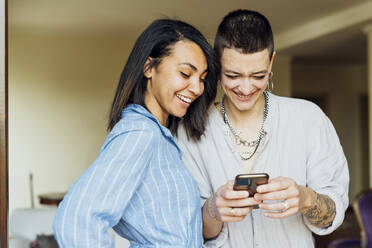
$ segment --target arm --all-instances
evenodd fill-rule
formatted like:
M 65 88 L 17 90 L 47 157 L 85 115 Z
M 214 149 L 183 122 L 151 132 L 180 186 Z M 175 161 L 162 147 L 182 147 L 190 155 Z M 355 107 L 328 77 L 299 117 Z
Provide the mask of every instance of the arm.
M 137 128 L 127 132 L 121 133 L 114 137 L 108 139 L 101 151 L 97 159 L 91 166 L 77 181 L 71 188 L 59 207 L 55 221 L 54 228 L 57 240 L 61 247 L 114 247 L 114 244 L 108 232 L 108 230 L 119 222 L 134 193 L 138 187 L 151 157 L 153 144 L 152 143 L 153 138 L 151 131 L 144 131 L 144 129 Z
M 329 196 L 317 193 L 311 189 L 303 186 L 298 186 L 300 187 L 300 191 L 305 197 L 304 203 L 301 207 L 301 211 L 311 224 L 321 228 L 325 228 L 330 227 L 336 215 L 336 207 L 334 202 Z
M 308 220 L 314 226 L 321 228 L 328 228 L 332 223 L 336 214 L 336 209 L 334 201 L 329 196 L 317 193 L 310 188 L 303 186 L 297 185 L 293 179 L 284 177 L 278 177 L 270 181 L 269 184 L 257 187 L 258 192 L 255 196 L 256 199 L 261 201 L 266 200 L 279 200 L 279 202 L 273 203 L 261 203 L 259 208 L 270 211 L 274 210 L 279 212 L 265 212 L 265 216 L 272 218 L 284 218 L 301 212 Z M 286 201 L 288 205 L 288 209 L 282 201 Z
M 214 204 L 215 199 L 214 195 L 206 200 L 204 204 L 202 209 L 203 227 L 203 237 L 206 239 L 210 239 L 216 237 L 221 231 L 223 226 L 223 222 L 217 218 L 216 214 L 215 213 L 214 208 L 215 202 Z
M 202 204 L 203 234 L 205 241 L 203 247 L 223 247 L 228 239 L 228 233 L 227 226 L 223 222 L 233 222 L 228 220 L 230 214 L 231 206 L 238 206 L 236 202 L 228 202 L 228 198 L 231 193 L 227 193 L 228 190 L 224 188 L 228 187 L 232 190 L 232 181 L 230 184 L 226 184 L 217 189 L 213 189 L 212 185 L 210 172 L 206 163 L 210 163 L 210 160 L 203 159 L 203 155 L 208 154 L 208 151 L 202 149 L 200 144 L 187 139 L 187 136 L 183 127 L 181 126 L 178 130 L 177 143 L 182 151 L 183 155 L 183 161 L 195 180 L 198 184 Z M 250 211 L 249 202 L 256 201 L 251 197 L 250 197 L 247 204 L 247 192 L 241 192 L 237 194 L 238 198 L 244 198 L 240 206 L 244 206 L 247 208 L 236 209 L 235 212 L 236 215 L 234 219 L 238 221 L 243 219 L 246 214 Z
M 287 210 L 283 201 L 273 204 L 260 204 L 260 209 L 281 211 L 277 213 L 272 213 L 266 212 L 265 215 L 271 218 L 284 218 L 299 212 L 303 214 L 305 223 L 311 231 L 319 235 L 329 234 L 339 226 L 342 222 L 344 217 L 344 213 L 348 205 L 348 189 L 349 177 L 347 163 L 336 133 L 332 125 L 326 116 L 322 113 L 318 113 L 314 118 L 314 122 L 309 129 L 309 136 L 307 164 L 306 163 L 307 186 L 299 186 L 292 178 L 279 177 L 271 180 L 269 184 L 260 186 L 257 190 L 260 193 L 255 195 L 256 200 L 285 200 L 289 205 Z
M 205 239 L 215 238 L 221 231 L 224 223 L 239 222 L 243 220 L 246 216 L 246 215 L 252 211 L 252 207 L 258 203 L 253 197 L 249 197 L 248 191 L 233 191 L 233 181 L 229 181 L 228 183 L 220 187 L 215 194 L 208 198 L 203 207 L 203 234 Z
M 307 165 L 307 187 L 313 190 L 318 195 L 310 197 L 316 204 L 309 208 L 304 210 L 304 219 L 306 224 L 310 230 L 319 235 L 324 235 L 333 232 L 336 228 L 342 224 L 344 217 L 345 211 L 349 203 L 348 197 L 349 181 L 349 174 L 347 161 L 335 130 L 329 119 L 321 112 L 319 119 L 314 126 L 315 130 L 309 140 L 309 153 Z M 325 220 L 321 221 L 322 216 Z

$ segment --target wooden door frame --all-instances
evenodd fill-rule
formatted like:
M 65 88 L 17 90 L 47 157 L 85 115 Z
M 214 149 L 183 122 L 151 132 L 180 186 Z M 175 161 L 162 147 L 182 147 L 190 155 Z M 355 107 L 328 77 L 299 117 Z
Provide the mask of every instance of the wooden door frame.
M 7 0 L 0 0 L 0 18 L 3 20 L 0 20 L 1 27 L 0 28 L 0 101 L 0 221 L 0 248 L 4 248 L 8 247 L 8 20 L 8 9 Z

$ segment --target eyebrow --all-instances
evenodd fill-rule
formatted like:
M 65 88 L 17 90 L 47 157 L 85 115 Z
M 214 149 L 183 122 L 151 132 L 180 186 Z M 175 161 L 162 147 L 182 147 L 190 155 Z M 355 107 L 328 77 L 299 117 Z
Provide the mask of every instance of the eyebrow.
M 193 65 L 189 63 L 181 63 L 178 65 L 186 65 L 190 67 L 195 71 L 197 71 L 197 68 Z
M 258 74 L 266 74 L 267 72 L 267 70 L 260 70 L 262 71 L 254 72 L 253 75 Z
M 254 75 L 259 74 L 263 74 L 267 73 L 267 70 L 262 70 L 257 72 L 251 73 Z M 236 74 L 240 75 L 241 73 L 233 71 L 234 70 L 226 70 L 223 72 L 228 73 Z
M 232 70 L 226 70 L 223 72 L 228 73 L 239 74 L 241 74 Z
M 190 63 L 181 63 L 177 65 L 186 65 L 192 68 L 195 72 L 199 70 L 195 67 L 195 66 Z M 205 69 L 203 73 L 207 72 L 208 70 L 207 68 L 206 71 Z

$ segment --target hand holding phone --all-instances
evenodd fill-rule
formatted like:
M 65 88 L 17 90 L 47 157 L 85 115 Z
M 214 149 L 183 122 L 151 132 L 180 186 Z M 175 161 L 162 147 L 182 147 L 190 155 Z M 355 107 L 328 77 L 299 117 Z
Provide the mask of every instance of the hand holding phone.
M 245 190 L 249 192 L 249 196 L 253 197 L 255 193 L 257 193 L 256 187 L 260 185 L 267 184 L 269 180 L 269 175 L 265 173 L 254 173 L 252 174 L 240 174 L 235 177 L 235 179 L 233 189 L 238 191 Z

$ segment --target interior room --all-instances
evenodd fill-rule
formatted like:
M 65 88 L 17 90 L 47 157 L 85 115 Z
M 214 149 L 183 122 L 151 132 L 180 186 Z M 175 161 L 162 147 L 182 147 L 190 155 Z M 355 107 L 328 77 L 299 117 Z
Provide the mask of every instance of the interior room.
M 41 230 L 47 234 L 52 230 L 50 225 L 58 201 L 74 182 L 95 159 L 107 135 L 108 114 L 121 72 L 136 39 L 145 27 L 158 18 L 176 18 L 190 23 L 200 30 L 212 45 L 218 23 L 229 11 L 241 8 L 256 10 L 268 17 L 273 27 L 276 57 L 273 67 L 274 94 L 306 99 L 317 103 L 334 124 L 348 162 L 350 177 L 349 199 L 351 205 L 359 193 L 372 187 L 371 141 L 372 137 L 370 117 L 372 108 L 369 99 L 372 81 L 372 0 L 330 0 L 326 1 L 290 0 L 245 1 L 235 0 L 220 2 L 206 0 L 172 1 L 168 0 L 154 1 L 139 0 L 107 1 L 92 0 L 88 1 L 55 1 L 39 0 L 29 1 L 13 0 L 7 2 L 7 80 L 8 162 L 0 164 L 3 168 L 7 165 L 8 175 L 1 175 L 0 180 L 8 180 L 8 203 L 2 200 L 1 204 L 8 204 L 8 244 L 16 248 L 34 240 L 37 228 L 31 231 L 25 230 L 27 225 L 33 226 L 42 225 Z M 343 225 L 333 234 L 315 238 L 317 247 L 326 247 L 333 240 L 346 237 L 359 238 L 361 230 L 350 206 Z M 112 233 L 117 247 L 129 247 L 129 242 Z M 40 209 L 48 212 L 44 217 L 36 215 Z M 35 213 L 28 224 L 23 222 L 31 215 L 28 211 Z M 20 241 L 15 241 L 22 231 L 26 233 Z M 221 99 L 221 91 L 216 98 Z

